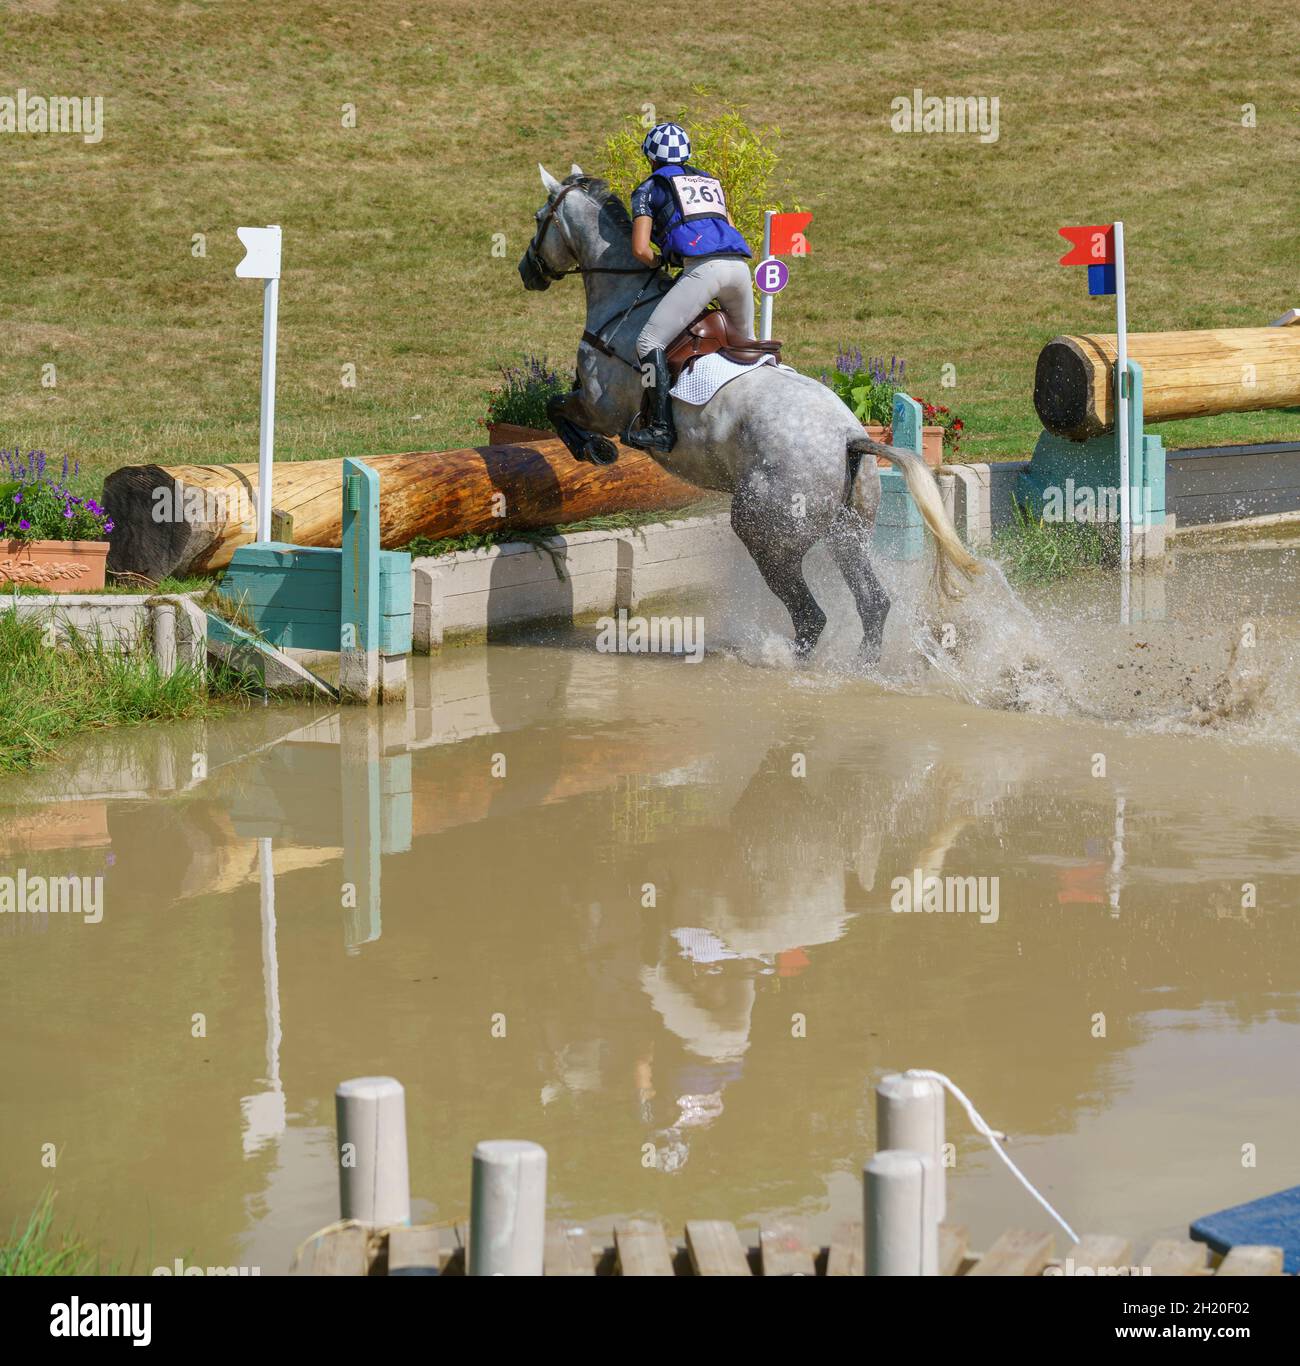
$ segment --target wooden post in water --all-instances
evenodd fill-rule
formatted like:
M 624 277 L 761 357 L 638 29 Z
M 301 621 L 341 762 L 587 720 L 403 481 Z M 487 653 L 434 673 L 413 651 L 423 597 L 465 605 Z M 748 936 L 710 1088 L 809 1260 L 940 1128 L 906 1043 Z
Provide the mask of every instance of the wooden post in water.
M 368 703 L 376 700 L 379 692 L 380 666 L 379 475 L 360 460 L 344 459 L 342 483 L 342 583 L 339 691 L 344 700 Z
M 938 1221 L 935 1195 L 936 1163 L 928 1154 L 899 1150 L 878 1151 L 864 1168 L 864 1267 L 867 1276 L 938 1276 Z
M 404 1088 L 392 1077 L 363 1077 L 342 1082 L 336 1089 L 337 1140 L 339 1153 L 341 1217 L 374 1226 L 410 1224 L 410 1206 Z
M 532 1141 L 494 1140 L 477 1143 L 473 1156 L 468 1274 L 474 1276 L 542 1276 L 544 1267 L 547 1157 L 545 1149 Z
M 941 1223 L 946 1216 L 946 1175 L 943 1158 L 945 1139 L 944 1088 L 931 1079 L 896 1073 L 884 1076 L 876 1086 L 877 1116 L 877 1150 L 914 1150 L 932 1157 L 936 1167 L 935 1181 L 938 1219 Z

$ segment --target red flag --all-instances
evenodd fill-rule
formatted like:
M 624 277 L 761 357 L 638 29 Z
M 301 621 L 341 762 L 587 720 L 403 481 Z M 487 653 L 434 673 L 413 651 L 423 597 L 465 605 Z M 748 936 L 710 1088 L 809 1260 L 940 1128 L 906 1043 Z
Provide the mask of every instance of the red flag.
M 804 234 L 813 217 L 811 212 L 802 213 L 788 212 L 775 214 L 771 221 L 769 255 L 776 256 L 788 254 L 807 255 L 810 249 Z
M 1098 225 L 1096 226 L 1068 227 L 1059 229 L 1059 233 L 1072 243 L 1072 250 L 1060 259 L 1060 265 L 1105 265 L 1115 263 L 1113 225 Z

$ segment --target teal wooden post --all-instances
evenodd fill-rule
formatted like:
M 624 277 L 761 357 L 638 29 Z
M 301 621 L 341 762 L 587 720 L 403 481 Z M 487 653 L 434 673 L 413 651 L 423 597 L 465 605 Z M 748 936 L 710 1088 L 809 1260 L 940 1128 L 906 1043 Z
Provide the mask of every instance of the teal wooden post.
M 882 493 L 875 539 L 880 551 L 891 558 L 907 561 L 919 559 L 925 554 L 924 523 L 919 509 L 908 491 L 902 473 L 893 467 L 880 470 Z M 892 419 L 892 444 L 896 447 L 912 451 L 923 458 L 923 415 L 920 403 L 906 394 L 900 393 L 894 396 Z
M 343 460 L 342 501 L 342 563 L 340 617 L 340 697 L 345 700 L 370 703 L 378 697 L 380 673 L 379 475 L 360 460 Z
M 1076 507 L 1083 495 L 1090 495 L 1098 518 L 1118 517 L 1120 482 L 1119 442 L 1116 430 L 1079 442 L 1073 442 L 1044 431 L 1039 435 L 1029 467 L 1017 476 L 1015 495 L 1034 515 L 1048 519 L 1076 520 Z M 1128 363 L 1129 391 L 1129 464 L 1135 564 L 1159 559 L 1164 550 L 1163 532 L 1166 519 L 1166 454 L 1161 436 L 1144 432 L 1142 367 L 1131 359 Z

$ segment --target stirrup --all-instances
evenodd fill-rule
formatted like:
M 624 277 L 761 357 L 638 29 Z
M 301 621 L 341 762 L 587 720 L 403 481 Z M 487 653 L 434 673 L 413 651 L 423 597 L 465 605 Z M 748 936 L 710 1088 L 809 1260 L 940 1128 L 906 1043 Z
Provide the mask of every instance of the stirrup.
M 661 453 L 670 453 L 675 445 L 675 430 L 667 423 L 656 422 L 640 427 L 630 424 L 623 438 L 624 443 L 636 449 Z

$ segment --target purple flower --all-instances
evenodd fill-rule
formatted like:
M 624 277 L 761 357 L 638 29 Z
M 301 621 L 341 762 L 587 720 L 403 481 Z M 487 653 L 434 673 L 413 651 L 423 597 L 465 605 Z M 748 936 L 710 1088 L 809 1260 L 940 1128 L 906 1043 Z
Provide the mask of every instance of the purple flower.
M 70 520 L 74 517 L 74 513 L 70 505 L 66 505 L 63 515 L 64 519 Z
M 30 529 L 30 522 L 26 519 L 21 519 L 19 523 L 19 529 L 24 531 Z
M 837 371 L 850 376 L 859 373 L 863 368 L 863 360 L 860 348 L 855 347 L 851 350 L 837 345 L 837 352 L 835 363 Z
M 15 492 L 13 496 L 13 500 L 15 504 L 20 504 L 22 501 L 22 496 L 21 492 Z
M 111 533 L 114 528 L 114 524 L 110 519 L 104 523 L 104 531 Z

